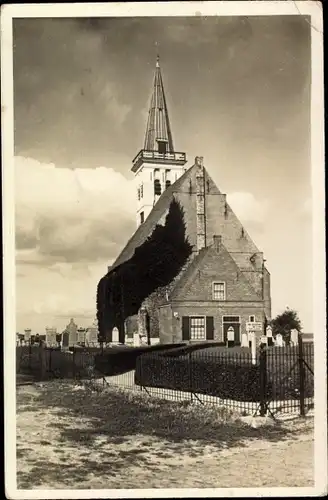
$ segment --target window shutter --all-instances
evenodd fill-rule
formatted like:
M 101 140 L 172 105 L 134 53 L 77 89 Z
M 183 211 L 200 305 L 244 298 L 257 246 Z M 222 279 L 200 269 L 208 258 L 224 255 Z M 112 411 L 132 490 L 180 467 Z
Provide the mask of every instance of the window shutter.
M 188 316 L 183 316 L 182 319 L 182 340 L 189 340 L 190 336 L 189 331 L 189 327 L 190 321 Z
M 209 340 L 214 340 L 214 318 L 210 316 L 207 316 L 206 319 L 206 339 Z

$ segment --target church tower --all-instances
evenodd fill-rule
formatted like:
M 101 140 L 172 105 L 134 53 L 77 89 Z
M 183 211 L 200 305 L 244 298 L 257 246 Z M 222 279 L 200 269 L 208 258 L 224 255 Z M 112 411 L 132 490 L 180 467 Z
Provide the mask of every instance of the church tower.
M 135 181 L 137 201 L 137 226 L 143 223 L 162 193 L 172 184 L 185 172 L 186 154 L 182 152 L 176 152 L 174 148 L 163 84 L 159 60 L 157 56 L 154 81 L 143 149 L 137 155 L 133 160 L 132 171 L 135 175 Z

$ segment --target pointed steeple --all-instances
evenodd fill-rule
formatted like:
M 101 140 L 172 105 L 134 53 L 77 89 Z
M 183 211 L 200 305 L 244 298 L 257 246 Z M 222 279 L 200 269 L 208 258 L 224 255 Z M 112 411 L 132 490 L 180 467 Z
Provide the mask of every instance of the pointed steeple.
M 135 175 L 135 179 L 137 200 L 137 212 L 136 217 L 138 226 L 144 222 L 164 191 L 179 178 L 184 174 L 187 160 L 184 152 L 175 151 L 174 148 L 168 113 L 159 60 L 157 56 L 154 81 L 146 130 L 144 146 L 135 157 L 132 162 L 132 171 Z
M 159 56 L 157 56 L 153 89 L 151 99 L 144 145 L 144 150 L 149 151 L 157 151 L 162 152 L 162 147 L 166 153 L 170 153 L 174 152 L 173 141 L 165 95 L 159 60 Z

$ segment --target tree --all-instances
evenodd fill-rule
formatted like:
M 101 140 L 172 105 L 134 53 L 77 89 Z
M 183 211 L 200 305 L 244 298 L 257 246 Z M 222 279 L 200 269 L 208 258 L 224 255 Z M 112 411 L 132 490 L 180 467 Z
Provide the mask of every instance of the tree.
M 302 328 L 300 319 L 299 319 L 297 311 L 287 308 L 284 312 L 278 315 L 271 321 L 271 325 L 274 337 L 279 333 L 282 335 L 287 344 L 290 340 L 291 329 L 296 329 L 300 332 Z

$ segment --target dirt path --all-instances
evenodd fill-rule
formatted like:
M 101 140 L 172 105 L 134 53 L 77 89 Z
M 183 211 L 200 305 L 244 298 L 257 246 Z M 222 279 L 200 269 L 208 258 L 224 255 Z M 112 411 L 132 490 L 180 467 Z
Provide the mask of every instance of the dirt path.
M 242 487 L 313 486 L 313 422 L 310 420 L 254 429 L 238 420 L 236 416 L 223 409 L 176 404 L 112 389 L 105 393 L 89 391 L 82 389 L 73 390 L 72 385 L 51 382 L 40 388 L 25 386 L 19 388 L 17 394 L 17 479 L 19 488 L 48 489 L 132 488 L 231 487 Z

